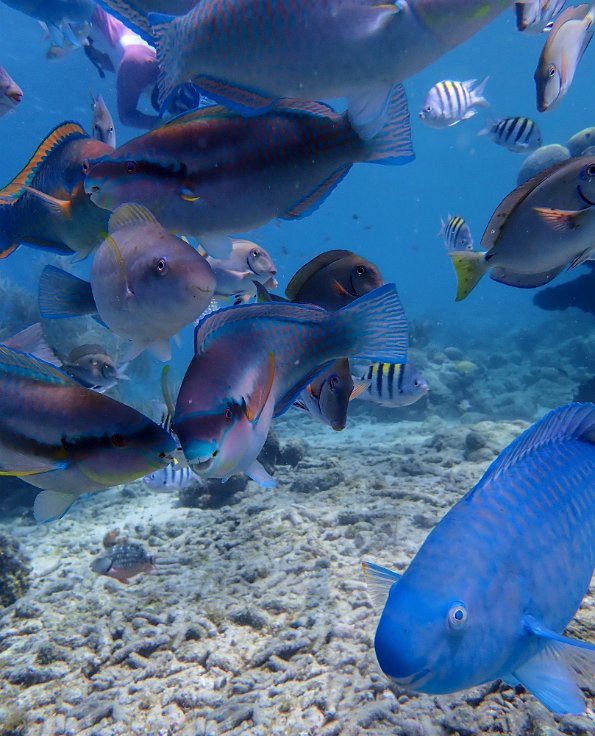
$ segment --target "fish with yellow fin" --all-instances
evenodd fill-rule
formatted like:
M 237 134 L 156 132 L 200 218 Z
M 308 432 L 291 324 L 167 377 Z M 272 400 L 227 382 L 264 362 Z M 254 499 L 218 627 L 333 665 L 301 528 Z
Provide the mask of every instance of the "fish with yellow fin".
M 78 123 L 65 122 L 53 130 L 38 147 L 27 165 L 10 183 L 0 190 L 0 258 L 8 257 L 20 244 L 33 246 L 65 255 L 71 255 L 76 252 L 79 258 L 84 257 L 102 241 L 107 229 L 109 214 L 94 205 L 84 189 L 84 178 L 86 174 L 87 159 L 96 159 L 110 153 L 113 149 L 103 142 L 90 138 Z
M 0 345 L 0 475 L 13 475 L 43 490 L 36 496 L 34 514 L 37 521 L 47 521 L 62 516 L 79 496 L 129 482 L 166 466 L 170 461 L 177 444 L 167 431 L 136 410 L 106 396 L 83 387 L 56 367 L 25 353 Z
M 464 299 L 477 284 L 484 274 L 489 273 L 493 280 L 520 288 L 534 288 L 548 283 L 569 266 L 576 266 L 595 257 L 595 157 L 585 156 L 564 161 L 549 168 L 516 189 L 505 198 L 493 214 L 480 242 L 486 252 L 463 252 L 449 253 L 457 274 L 458 286 L 456 301 Z

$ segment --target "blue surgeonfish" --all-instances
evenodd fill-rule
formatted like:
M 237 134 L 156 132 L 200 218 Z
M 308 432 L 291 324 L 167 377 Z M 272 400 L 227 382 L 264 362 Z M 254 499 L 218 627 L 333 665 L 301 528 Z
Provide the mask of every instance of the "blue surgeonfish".
M 382 610 L 375 637 L 375 650 L 381 669 L 401 688 L 432 694 L 451 693 L 499 679 L 513 686 L 521 684 L 552 711 L 562 714 L 583 712 L 586 706 L 578 684 L 592 688 L 595 676 L 595 644 L 568 637 L 563 633 L 587 593 L 595 565 L 595 404 L 569 404 L 553 411 L 522 434 L 493 462 L 477 485 L 458 502 L 436 526 L 402 575 L 372 563 L 363 563 L 372 594 Z

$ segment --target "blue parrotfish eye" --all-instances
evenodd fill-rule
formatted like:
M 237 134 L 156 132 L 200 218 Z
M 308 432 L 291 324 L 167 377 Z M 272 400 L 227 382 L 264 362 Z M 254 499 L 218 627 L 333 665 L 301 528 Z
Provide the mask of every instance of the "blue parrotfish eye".
M 448 612 L 448 622 L 449 626 L 452 630 L 459 631 L 464 628 L 468 617 L 467 609 L 464 603 L 456 600 L 451 606 Z
M 168 272 L 169 268 L 168 261 L 166 257 L 163 256 L 155 261 L 155 268 L 157 275 L 161 276 L 165 276 Z

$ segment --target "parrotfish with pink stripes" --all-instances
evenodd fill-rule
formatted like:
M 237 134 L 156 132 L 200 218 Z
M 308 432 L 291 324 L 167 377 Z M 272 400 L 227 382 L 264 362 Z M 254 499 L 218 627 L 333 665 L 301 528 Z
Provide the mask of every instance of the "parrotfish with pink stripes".
M 364 563 L 375 601 L 383 608 L 375 638 L 375 650 L 381 668 L 401 688 L 432 694 L 456 692 L 501 678 L 510 685 L 522 685 L 551 710 L 559 714 L 584 712 L 585 705 L 579 684 L 592 688 L 595 676 L 595 644 L 562 634 L 588 592 L 595 565 L 595 404 L 569 404 L 553 411 L 522 434 L 493 462 L 477 485 L 460 500 L 435 527 L 403 575 L 371 563 Z
M 93 165 L 86 179 L 85 189 L 99 207 L 112 210 L 130 201 L 149 208 L 165 228 L 197 237 L 210 256 L 223 259 L 232 252 L 230 236 L 252 230 L 276 218 L 291 219 L 305 217 L 314 211 L 349 171 L 354 162 L 370 162 L 382 164 L 404 164 L 414 159 L 406 97 L 401 85 L 393 91 L 386 125 L 372 141 L 364 142 L 353 130 L 346 115 L 337 114 L 325 104 L 284 99 L 271 111 L 259 117 L 246 118 L 218 106 L 204 108 L 176 119 L 127 143 Z
M 333 313 L 312 305 L 302 305 L 286 302 L 269 302 L 231 307 L 211 314 L 202 320 L 195 332 L 195 354 L 184 377 L 175 408 L 173 427 L 189 465 L 198 474 L 224 480 L 243 471 L 262 486 L 274 486 L 274 481 L 256 459 L 265 441 L 273 418 L 279 416 L 291 407 L 303 389 L 335 359 L 346 356 L 374 356 L 371 360 L 391 360 L 397 362 L 405 358 L 408 344 L 406 319 L 393 283 L 371 292 Z
M 313 99 L 347 98 L 350 121 L 364 139 L 372 138 L 382 128 L 393 85 L 414 75 L 483 28 L 510 4 L 509 0 L 409 0 L 382 3 L 375 0 L 229 0 L 202 0 L 184 16 L 174 17 L 150 13 L 147 18 L 152 25 L 160 70 L 160 100 L 164 104 L 180 84 L 190 81 L 209 97 L 245 115 L 261 114 L 282 97 Z

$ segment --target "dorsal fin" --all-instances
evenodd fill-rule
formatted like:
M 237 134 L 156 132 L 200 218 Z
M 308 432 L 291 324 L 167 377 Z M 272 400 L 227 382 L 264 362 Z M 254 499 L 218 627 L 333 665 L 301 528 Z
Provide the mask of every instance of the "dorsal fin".
M 302 288 L 305 282 L 309 280 L 313 275 L 325 267 L 347 256 L 354 255 L 352 251 L 337 249 L 320 254 L 300 268 L 294 275 L 286 288 L 285 293 L 289 300 L 293 300 Z
M 290 98 L 282 98 L 274 106 L 274 111 L 284 112 L 284 111 L 301 113 L 317 117 L 322 117 L 340 120 L 342 115 L 334 111 L 332 107 L 322 102 L 296 99 Z
M 128 203 L 118 207 L 109 218 L 108 231 L 111 235 L 118 229 L 134 225 L 145 224 L 159 224 L 156 218 L 147 208 L 142 205 L 134 203 Z
M 595 404 L 589 403 L 573 403 L 558 408 L 550 412 L 522 434 L 505 449 L 491 465 L 475 488 L 482 486 L 487 481 L 493 481 L 532 452 L 536 451 L 547 445 L 572 441 L 577 441 L 595 444 Z
M 75 362 L 85 356 L 93 354 L 102 354 L 107 355 L 106 350 L 101 346 L 97 344 L 82 344 L 71 351 L 68 355 L 66 360 L 69 362 Z
M 0 190 L 0 199 L 16 198 L 22 193 L 24 184 L 30 186 L 35 176 L 50 154 L 66 141 L 89 137 L 79 123 L 68 121 L 58 126 L 43 140 L 27 164 L 23 169 L 4 189 Z
M 11 375 L 18 375 L 26 377 L 34 381 L 42 383 L 49 383 L 65 385 L 79 385 L 66 374 L 52 365 L 30 355 L 14 350 L 3 345 L 0 345 L 0 374 Z

